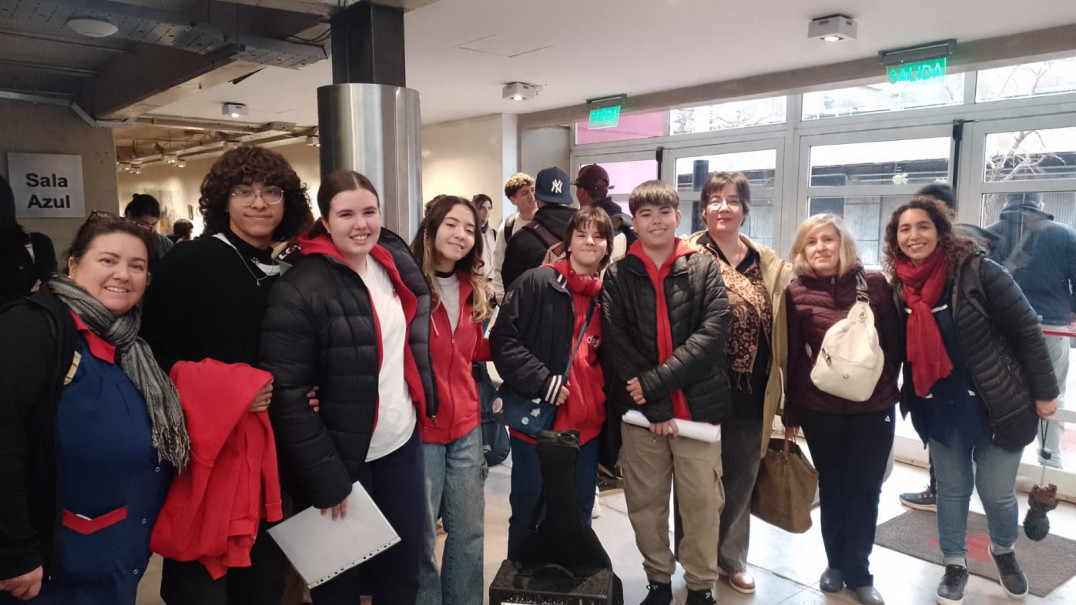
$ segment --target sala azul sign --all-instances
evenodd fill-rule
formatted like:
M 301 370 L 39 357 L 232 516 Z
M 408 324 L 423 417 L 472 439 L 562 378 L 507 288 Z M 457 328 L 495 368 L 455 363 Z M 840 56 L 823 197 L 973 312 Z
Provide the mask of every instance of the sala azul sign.
M 888 73 L 889 80 L 891 84 L 929 80 L 946 76 L 947 58 L 941 58 L 903 64 L 889 68 Z
M 81 218 L 85 216 L 85 202 L 81 155 L 8 153 L 9 179 L 15 198 L 16 216 L 22 218 Z

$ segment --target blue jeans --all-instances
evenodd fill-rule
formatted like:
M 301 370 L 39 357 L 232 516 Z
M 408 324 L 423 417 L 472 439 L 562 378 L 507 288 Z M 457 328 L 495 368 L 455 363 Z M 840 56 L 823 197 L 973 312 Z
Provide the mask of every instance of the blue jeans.
M 508 559 L 515 561 L 518 557 L 518 549 L 522 540 L 527 533 L 533 511 L 539 499 L 542 488 L 542 475 L 535 444 L 512 436 L 511 441 L 511 450 L 512 462 L 510 504 L 511 508 L 508 537 Z M 589 526 L 591 522 L 591 514 L 595 497 L 600 439 L 596 437 L 580 447 L 576 465 L 576 480 L 577 498 L 581 519 Z
M 483 600 L 484 481 L 487 470 L 484 463 L 480 426 L 447 444 L 423 443 L 426 495 L 425 542 L 420 573 L 418 605 L 481 605 Z M 446 536 L 440 574 L 436 562 L 436 525 L 438 518 L 442 518 Z
M 953 430 L 949 438 L 950 444 L 946 446 L 932 438 L 930 442 L 930 450 L 937 480 L 937 511 L 940 548 L 947 564 L 966 557 L 966 532 L 969 504 L 974 484 L 985 510 L 988 523 L 988 531 L 992 544 L 1002 548 L 1012 548 L 1018 536 L 1018 505 L 1015 493 L 1015 481 L 1023 450 L 1009 451 L 991 444 L 989 435 L 983 435 L 978 446 L 973 447 L 962 444 L 958 431 Z

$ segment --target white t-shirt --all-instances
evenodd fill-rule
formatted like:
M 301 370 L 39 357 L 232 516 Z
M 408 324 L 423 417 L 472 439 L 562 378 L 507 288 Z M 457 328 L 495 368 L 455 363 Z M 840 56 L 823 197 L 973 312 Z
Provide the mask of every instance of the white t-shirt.
M 370 255 L 367 260 L 366 270 L 361 276 L 370 294 L 380 327 L 382 358 L 378 383 L 379 404 L 376 425 L 372 436 L 366 461 L 376 460 L 391 453 L 406 443 L 414 432 L 417 420 L 414 407 L 404 375 L 407 325 L 401 302 L 395 291 L 389 273 Z
M 435 276 L 435 283 L 441 303 L 447 313 L 453 333 L 455 332 L 459 320 L 460 308 L 460 279 L 454 274 L 447 277 Z
M 525 220 L 516 213 L 503 221 L 496 240 L 494 259 L 494 269 L 493 280 L 496 300 L 499 302 L 503 300 L 505 292 L 501 271 L 505 257 L 507 244 L 510 237 L 506 237 L 508 222 L 514 222 L 511 235 L 513 237 L 528 224 L 533 221 Z

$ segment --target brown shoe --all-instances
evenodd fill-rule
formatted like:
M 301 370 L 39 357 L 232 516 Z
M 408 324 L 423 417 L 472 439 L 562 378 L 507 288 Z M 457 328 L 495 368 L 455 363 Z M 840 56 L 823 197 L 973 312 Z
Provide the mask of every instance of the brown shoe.
M 743 572 L 733 573 L 728 576 L 729 583 L 733 589 L 741 593 L 750 594 L 755 592 L 755 582 L 750 573 L 745 571 Z

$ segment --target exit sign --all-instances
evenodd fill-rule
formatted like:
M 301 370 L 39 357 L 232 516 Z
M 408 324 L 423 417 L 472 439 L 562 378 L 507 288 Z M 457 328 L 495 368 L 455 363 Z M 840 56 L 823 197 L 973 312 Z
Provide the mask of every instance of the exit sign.
M 923 81 L 942 77 L 946 75 L 947 58 L 943 57 L 936 59 L 907 63 L 889 68 L 888 73 L 890 83 L 895 84 L 899 83 Z
M 615 106 L 593 109 L 590 111 L 588 128 L 592 130 L 617 127 L 621 108 L 620 104 Z

